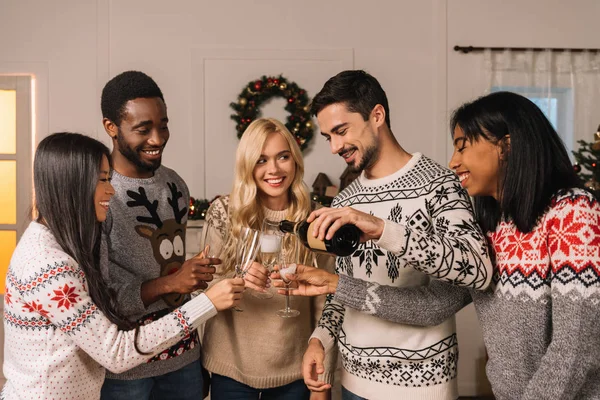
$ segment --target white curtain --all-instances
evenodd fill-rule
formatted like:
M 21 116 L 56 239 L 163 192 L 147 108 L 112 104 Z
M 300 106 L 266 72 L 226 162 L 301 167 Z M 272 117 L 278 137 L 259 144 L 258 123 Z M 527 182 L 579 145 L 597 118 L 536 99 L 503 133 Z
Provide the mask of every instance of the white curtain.
M 546 114 L 553 123 L 569 151 L 578 149 L 577 140 L 593 141 L 593 136 L 600 123 L 600 52 L 542 51 L 513 51 L 507 50 L 502 52 L 486 50 L 483 57 L 484 69 L 483 80 L 481 89 L 488 93 L 493 91 L 506 90 L 522 94 L 533 100 Z

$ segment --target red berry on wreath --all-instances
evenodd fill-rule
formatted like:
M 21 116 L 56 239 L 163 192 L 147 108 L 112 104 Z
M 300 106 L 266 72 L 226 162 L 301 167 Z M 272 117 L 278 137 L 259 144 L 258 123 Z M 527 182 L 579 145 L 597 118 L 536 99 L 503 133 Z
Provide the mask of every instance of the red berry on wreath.
M 279 80 L 278 79 L 274 79 L 273 81 L 274 85 L 278 85 L 279 84 Z
M 262 86 L 262 82 L 260 81 L 256 81 L 254 84 L 254 89 L 258 91 L 261 90 Z
M 296 100 L 292 97 L 288 98 L 288 103 L 292 103 Z
M 581 171 L 581 167 L 580 165 L 576 163 L 576 164 L 573 165 L 573 168 L 576 173 L 582 172 Z

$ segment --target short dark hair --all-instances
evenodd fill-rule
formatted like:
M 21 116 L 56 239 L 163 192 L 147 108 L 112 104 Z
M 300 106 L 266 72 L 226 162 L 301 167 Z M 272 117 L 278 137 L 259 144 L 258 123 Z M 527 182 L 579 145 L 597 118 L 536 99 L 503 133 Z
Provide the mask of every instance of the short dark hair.
M 482 139 L 499 144 L 509 134 L 511 143 L 507 147 L 507 155 L 500 165 L 501 171 L 498 190 L 499 202 L 489 196 L 475 196 L 474 203 L 476 215 L 485 232 L 489 232 L 494 230 L 501 219 L 512 219 L 520 232 L 526 233 L 532 230 L 549 205 L 553 196 L 561 189 L 576 188 L 584 188 L 573 168 L 566 149 L 558 134 L 541 110 L 530 100 L 520 95 L 509 92 L 497 92 L 482 97 L 472 102 L 464 104 L 453 113 L 450 124 L 451 135 L 458 126 L 471 143 Z
M 164 103 L 164 98 L 162 92 L 156 83 L 151 77 L 140 71 L 126 71 L 114 77 L 107 83 L 103 89 L 101 97 L 101 108 L 103 116 L 117 125 L 119 127 L 125 112 L 125 106 L 128 101 L 140 98 L 152 98 L 159 97 Z
M 385 121 L 388 127 L 391 128 L 389 107 L 386 94 L 376 78 L 362 70 L 348 70 L 339 73 L 327 81 L 322 88 L 313 99 L 311 105 L 311 113 L 315 116 L 326 107 L 332 104 L 341 103 L 345 104 L 348 111 L 358 113 L 367 121 L 373 109 L 377 104 L 381 104 L 386 112 Z

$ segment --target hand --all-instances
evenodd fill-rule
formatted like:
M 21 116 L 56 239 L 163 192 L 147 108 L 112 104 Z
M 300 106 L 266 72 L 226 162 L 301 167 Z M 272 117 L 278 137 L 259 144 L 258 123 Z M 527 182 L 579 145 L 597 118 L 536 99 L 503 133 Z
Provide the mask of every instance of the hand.
M 299 264 L 297 263 L 296 274 L 288 274 L 288 279 L 293 282 L 289 290 L 289 295 L 308 296 L 315 296 L 324 294 L 335 293 L 338 285 L 339 275 L 330 273 L 325 270 Z M 273 282 L 275 287 L 285 287 L 279 272 L 279 266 L 275 266 L 275 271 L 271 275 L 271 279 L 278 279 Z M 278 294 L 286 294 L 287 290 L 279 289 Z
M 268 269 L 258 262 L 254 261 L 250 267 L 247 271 L 244 277 L 245 283 L 247 288 L 250 288 L 260 292 L 266 292 L 266 288 L 270 287 L 269 273 Z
M 349 207 L 337 208 L 331 208 L 323 207 L 312 212 L 306 221 L 310 223 L 314 221 L 313 226 L 313 232 L 307 232 L 322 240 L 332 238 L 334 233 L 342 226 L 346 224 L 350 224 L 354 225 L 362 231 L 360 241 L 363 242 L 374 239 L 379 239 L 382 235 L 385 224 L 383 220 L 374 216 L 354 209 Z
M 187 294 L 199 289 L 207 289 L 207 282 L 213 281 L 213 275 L 216 271 L 212 265 L 216 265 L 221 264 L 221 260 L 217 258 L 204 258 L 204 252 L 201 253 L 190 259 L 184 262 L 182 266 L 173 274 L 167 276 L 169 280 L 169 293 L 176 293 Z
M 325 357 L 325 352 L 322 344 L 320 340 L 316 338 L 310 339 L 308 347 L 303 357 L 302 370 L 305 383 L 311 392 L 323 392 L 330 389 L 331 385 L 324 382 L 318 381 L 318 375 L 324 373 L 325 371 L 323 362 Z
M 206 295 L 218 311 L 220 311 L 228 309 L 239 304 L 245 287 L 243 278 L 234 278 L 232 279 L 225 279 L 218 282 L 205 292 Z

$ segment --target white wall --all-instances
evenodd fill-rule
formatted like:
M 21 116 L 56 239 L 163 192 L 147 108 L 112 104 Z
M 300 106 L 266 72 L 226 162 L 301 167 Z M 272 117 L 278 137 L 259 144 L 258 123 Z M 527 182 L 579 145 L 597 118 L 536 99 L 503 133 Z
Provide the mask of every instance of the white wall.
M 163 162 L 178 171 L 188 183 L 193 197 L 211 197 L 229 190 L 236 133 L 228 105 L 248 81 L 264 74 L 282 74 L 307 89 L 312 97 L 320 88 L 326 78 L 344 68 L 365 68 L 379 79 L 389 96 L 393 132 L 408 151 L 420 151 L 445 164 L 448 159 L 447 111 L 474 96 L 468 83 L 477 71 L 477 55 L 461 55 L 450 50 L 454 44 L 492 46 L 600 47 L 600 39 L 594 28 L 600 5 L 596 0 L 547 1 L 541 0 L 405 0 L 401 2 L 378 0 L 367 2 L 355 0 L 256 1 L 134 0 L 57 0 L 50 2 L 31 0 L 0 0 L 0 73 L 34 71 L 39 81 L 37 140 L 57 130 L 82 131 L 109 143 L 100 123 L 99 95 L 107 79 L 126 69 L 139 69 L 153 76 L 166 95 L 172 135 Z M 463 395 L 481 392 L 483 348 L 473 310 L 461 311 L 458 324 L 461 353 L 459 384 Z M 307 168 L 306 181 L 310 186 L 318 172 L 325 172 L 336 184 L 344 166 L 339 158 L 329 155 L 327 145 L 317 134 L 313 146 L 305 153 Z M 286 117 L 278 100 L 264 107 L 263 114 L 282 118 Z

